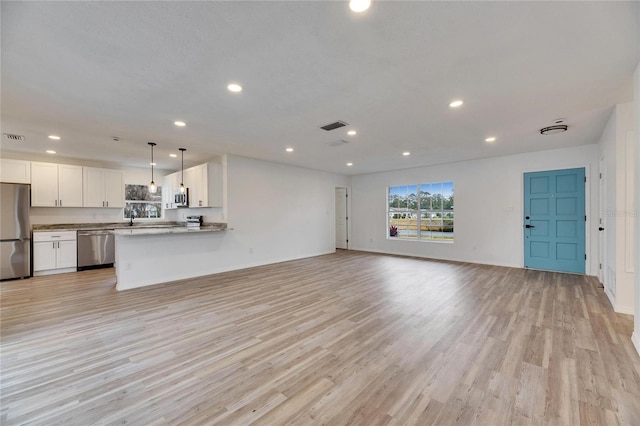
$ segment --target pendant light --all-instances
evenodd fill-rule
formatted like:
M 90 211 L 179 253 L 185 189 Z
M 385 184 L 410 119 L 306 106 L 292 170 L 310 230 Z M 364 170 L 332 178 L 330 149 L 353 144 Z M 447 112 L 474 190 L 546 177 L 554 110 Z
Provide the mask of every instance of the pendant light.
M 183 194 L 186 192 L 186 189 L 183 182 L 184 182 L 184 151 L 186 151 L 186 149 L 184 148 L 179 148 L 179 151 L 180 149 L 182 155 L 181 168 L 181 174 L 180 193 Z
M 153 174 L 154 168 L 154 164 L 153 149 L 156 144 L 157 143 L 151 142 L 147 142 L 149 143 L 147 144 L 151 146 L 151 173 L 152 171 L 151 181 L 148 187 L 150 193 L 151 193 L 155 194 L 157 191 L 157 187 L 154 181 L 154 172 Z

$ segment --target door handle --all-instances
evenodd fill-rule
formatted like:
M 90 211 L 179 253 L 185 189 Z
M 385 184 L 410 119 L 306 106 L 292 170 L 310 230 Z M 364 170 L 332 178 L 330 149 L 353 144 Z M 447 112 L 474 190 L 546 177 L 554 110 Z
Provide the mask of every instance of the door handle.
M 603 227 L 599 227 L 598 229 L 599 231 L 603 231 L 606 229 Z
M 535 226 L 527 224 L 526 223 L 525 228 L 529 229 L 530 228 L 534 228 Z

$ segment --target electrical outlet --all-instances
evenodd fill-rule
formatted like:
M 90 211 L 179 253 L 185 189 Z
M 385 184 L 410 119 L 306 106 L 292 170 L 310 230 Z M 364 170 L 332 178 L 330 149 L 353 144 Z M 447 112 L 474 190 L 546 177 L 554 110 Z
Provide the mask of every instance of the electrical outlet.
M 132 264 L 130 263 L 126 263 L 125 268 L 125 270 L 132 270 Z
M 253 254 L 254 253 L 254 249 L 253 248 L 249 248 L 249 254 Z

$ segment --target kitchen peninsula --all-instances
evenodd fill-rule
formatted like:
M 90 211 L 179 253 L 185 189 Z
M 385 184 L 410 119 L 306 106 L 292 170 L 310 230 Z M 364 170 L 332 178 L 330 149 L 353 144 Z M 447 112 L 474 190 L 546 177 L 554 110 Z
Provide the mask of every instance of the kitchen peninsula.
M 123 290 L 201 276 L 210 275 L 205 266 L 200 260 L 209 253 L 214 257 L 228 228 L 223 222 L 195 227 L 177 226 L 159 227 L 122 228 L 114 230 L 115 240 L 116 290 Z

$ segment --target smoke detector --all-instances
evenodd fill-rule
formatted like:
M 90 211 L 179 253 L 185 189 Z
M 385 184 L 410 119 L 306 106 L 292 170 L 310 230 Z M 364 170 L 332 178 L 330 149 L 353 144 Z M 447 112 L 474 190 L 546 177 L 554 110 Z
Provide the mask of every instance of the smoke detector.
M 569 129 L 567 125 L 553 125 L 555 126 L 551 126 L 540 129 L 540 134 L 545 135 L 551 135 L 565 132 Z
M 26 139 L 25 138 L 23 135 L 11 134 L 7 133 L 3 133 L 3 139 L 14 142 L 22 142 Z

